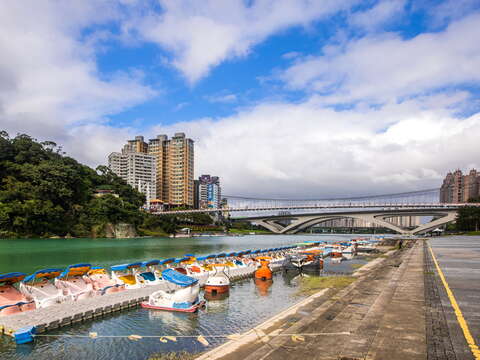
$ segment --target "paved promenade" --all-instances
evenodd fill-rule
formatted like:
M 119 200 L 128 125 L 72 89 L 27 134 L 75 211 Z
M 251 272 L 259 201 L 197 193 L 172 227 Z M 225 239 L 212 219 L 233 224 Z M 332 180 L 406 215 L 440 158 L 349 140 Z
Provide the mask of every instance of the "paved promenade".
M 480 237 L 464 236 L 457 236 L 453 237 L 444 237 L 431 239 L 429 242 L 439 266 L 465 320 L 467 329 L 459 325 L 458 317 L 455 313 L 450 300 L 443 286 L 441 285 L 439 293 L 454 351 L 457 359 L 474 359 L 472 352 L 466 343 L 464 332 L 468 330 L 473 338 L 477 346 L 480 344 Z M 477 358 L 480 359 L 480 351 Z
M 212 359 L 232 360 L 241 359 L 253 360 L 266 359 L 292 360 L 297 359 L 340 359 L 344 360 L 377 359 L 390 360 L 419 359 L 477 360 L 472 353 L 438 272 L 429 248 L 430 244 L 462 311 L 478 346 L 480 291 L 480 257 L 478 253 L 480 242 L 479 238 L 459 239 L 458 246 L 453 237 L 416 242 L 413 247 L 394 253 L 360 276 L 359 280 L 336 294 L 330 291 L 315 299 L 309 304 L 296 310 L 294 314 L 273 324 L 259 335 L 256 341 L 245 342 L 242 346 L 235 345 L 236 351 L 228 353 L 228 342 L 218 350 L 204 355 Z M 299 334 L 301 338 L 292 339 L 291 334 Z

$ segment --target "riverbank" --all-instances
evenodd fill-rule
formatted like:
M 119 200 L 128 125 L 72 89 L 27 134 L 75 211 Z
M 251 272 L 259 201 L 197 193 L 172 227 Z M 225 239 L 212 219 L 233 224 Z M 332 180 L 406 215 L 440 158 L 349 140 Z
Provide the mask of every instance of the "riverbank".
M 359 279 L 341 290 L 324 289 L 246 333 L 201 356 L 197 360 L 215 359 L 228 360 L 239 360 L 280 359 L 284 360 L 309 359 L 387 359 L 391 360 L 412 359 L 475 359 L 473 353 L 479 354 L 475 340 L 480 332 L 478 317 L 478 295 L 480 291 L 479 260 L 475 254 L 480 253 L 480 247 L 463 238 L 459 250 L 450 242 L 433 240 L 432 248 L 441 255 L 440 265 L 436 268 L 429 240 L 409 241 L 402 250 L 390 251 L 360 268 L 354 275 Z M 442 283 L 442 275 L 439 271 L 442 262 L 448 264 L 447 273 L 461 302 L 465 316 L 463 322 L 456 318 L 462 313 L 460 306 L 455 310 Z M 448 270 L 461 266 L 469 280 L 468 284 L 455 276 L 459 270 Z M 467 343 L 468 336 L 465 329 L 469 330 L 472 345 Z M 466 246 L 469 251 L 461 250 Z

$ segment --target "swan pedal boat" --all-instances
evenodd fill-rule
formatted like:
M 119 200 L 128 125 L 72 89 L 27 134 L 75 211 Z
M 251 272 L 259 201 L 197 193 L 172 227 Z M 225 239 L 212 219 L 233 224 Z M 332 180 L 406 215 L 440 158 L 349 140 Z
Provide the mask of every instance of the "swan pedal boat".
M 204 305 L 205 301 L 200 301 L 198 296 L 199 294 L 200 287 L 197 279 L 190 277 L 178 272 L 170 268 L 162 271 L 162 277 L 166 282 L 167 286 L 171 286 L 170 290 L 159 290 L 150 295 L 148 302 L 142 302 L 141 305 L 143 308 L 166 311 L 189 312 L 195 312 Z
M 91 269 L 92 265 L 85 263 L 70 265 L 59 275 L 55 279 L 55 286 L 58 288 L 63 290 L 65 294 L 75 301 L 95 296 L 97 293 L 94 289 L 92 283 L 84 278 Z
M 20 284 L 19 289 L 25 296 L 33 298 L 36 308 L 43 308 L 62 303 L 70 299 L 65 293 L 54 284 L 53 280 L 62 273 L 62 269 L 54 268 L 40 269 L 23 279 Z
M 146 286 L 143 278 L 136 270 L 142 266 L 142 262 L 135 262 L 135 263 L 115 265 L 110 267 L 112 276 L 112 278 L 117 284 L 124 285 L 126 289 L 136 289 L 141 288 Z
M 148 286 L 154 285 L 158 285 L 164 282 L 159 274 L 157 267 L 161 266 L 160 265 L 160 260 L 153 259 L 155 260 L 151 260 L 142 262 L 140 267 L 135 269 L 134 272 L 137 279 L 144 284 Z M 141 271 L 142 268 L 145 268 L 145 270 Z
M 87 274 L 87 279 L 92 285 L 94 290 L 96 291 L 98 295 L 103 295 L 117 292 L 125 290 L 125 286 L 122 284 L 118 284 L 113 280 L 109 276 L 105 268 L 101 267 L 92 267 Z
M 14 285 L 22 280 L 26 277 L 26 274 L 18 272 L 11 272 L 13 273 L 1 274 L 0 277 L 0 317 L 11 315 L 35 309 L 35 303 L 31 296 L 27 296 L 19 291 Z

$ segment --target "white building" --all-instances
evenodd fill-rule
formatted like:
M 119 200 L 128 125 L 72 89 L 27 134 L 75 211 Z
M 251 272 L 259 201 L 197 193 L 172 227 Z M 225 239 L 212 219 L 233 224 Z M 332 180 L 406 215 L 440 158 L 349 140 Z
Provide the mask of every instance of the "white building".
M 156 156 L 138 152 L 130 152 L 124 151 L 123 153 L 115 152 L 111 153 L 108 158 L 109 164 L 109 168 L 116 174 L 123 179 L 130 185 L 146 196 L 147 200 L 147 207 L 150 200 L 156 199 Z

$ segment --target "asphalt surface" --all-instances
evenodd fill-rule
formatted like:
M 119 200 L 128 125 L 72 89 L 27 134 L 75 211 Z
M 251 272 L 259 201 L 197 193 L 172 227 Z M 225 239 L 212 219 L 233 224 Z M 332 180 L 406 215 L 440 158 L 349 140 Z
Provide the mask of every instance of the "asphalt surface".
M 468 327 L 478 347 L 480 340 L 480 236 L 450 236 L 452 237 L 431 238 L 429 242 L 441 269 L 466 321 Z M 439 285 L 439 294 L 444 311 L 449 330 L 450 335 L 457 359 L 473 359 L 473 355 L 467 345 L 464 336 L 443 285 Z

